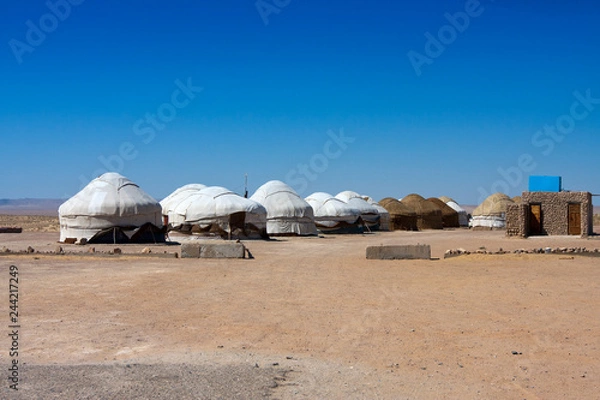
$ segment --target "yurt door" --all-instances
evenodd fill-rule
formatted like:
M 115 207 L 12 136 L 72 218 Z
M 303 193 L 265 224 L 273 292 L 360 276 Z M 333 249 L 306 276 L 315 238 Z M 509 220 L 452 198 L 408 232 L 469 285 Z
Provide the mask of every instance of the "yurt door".
M 541 204 L 530 204 L 529 221 L 529 235 L 538 235 L 542 234 L 542 219 Z
M 581 205 L 577 203 L 570 203 L 568 209 L 568 215 L 569 213 L 568 222 L 568 231 L 569 235 L 581 235 Z

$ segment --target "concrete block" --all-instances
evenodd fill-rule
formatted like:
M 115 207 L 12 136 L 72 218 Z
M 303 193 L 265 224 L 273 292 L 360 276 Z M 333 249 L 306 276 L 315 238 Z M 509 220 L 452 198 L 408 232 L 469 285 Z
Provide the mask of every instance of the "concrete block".
M 200 244 L 185 243 L 181 245 L 181 257 L 184 258 L 199 258 L 200 256 Z
M 244 258 L 246 250 L 244 245 L 240 243 L 185 243 L 181 245 L 181 258 Z
M 366 258 L 369 259 L 392 260 L 397 259 L 431 259 L 431 252 L 430 245 L 383 245 L 379 246 L 370 246 L 366 248 Z
M 245 252 L 245 248 L 243 244 L 239 243 L 229 243 L 225 244 L 205 244 L 201 245 L 200 250 L 200 258 L 244 258 Z

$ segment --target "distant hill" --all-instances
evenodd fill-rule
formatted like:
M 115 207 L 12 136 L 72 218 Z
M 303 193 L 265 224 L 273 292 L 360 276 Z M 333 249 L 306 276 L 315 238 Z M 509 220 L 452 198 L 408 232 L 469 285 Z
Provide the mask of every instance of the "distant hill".
M 0 214 L 21 215 L 37 215 L 58 216 L 58 207 L 66 200 L 62 199 L 40 199 L 26 198 L 24 199 L 0 199 Z

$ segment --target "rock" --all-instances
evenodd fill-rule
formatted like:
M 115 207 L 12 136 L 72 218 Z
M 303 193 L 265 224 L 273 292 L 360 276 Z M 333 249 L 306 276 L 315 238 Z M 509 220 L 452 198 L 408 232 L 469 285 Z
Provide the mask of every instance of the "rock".
M 0 248 L 0 252 L 5 253 L 9 253 L 10 251 L 10 249 L 5 246 L 3 246 Z
M 149 247 L 145 247 L 141 252 L 145 254 L 147 254 L 151 253 L 151 249 Z
M 463 254 L 468 252 L 463 248 L 458 248 L 456 251 L 459 253 L 457 254 Z
M 63 246 L 56 246 L 55 249 L 55 253 L 59 254 L 63 254 L 64 252 L 63 248 L 61 247 Z
M 34 248 L 33 248 L 30 246 L 28 246 L 26 252 L 29 253 L 33 253 L 35 252 Z
M 95 251 L 95 247 L 92 247 L 88 249 L 88 253 L 95 253 L 96 249 Z
M 114 248 L 113 253 L 114 254 L 122 254 L 122 250 L 119 248 Z

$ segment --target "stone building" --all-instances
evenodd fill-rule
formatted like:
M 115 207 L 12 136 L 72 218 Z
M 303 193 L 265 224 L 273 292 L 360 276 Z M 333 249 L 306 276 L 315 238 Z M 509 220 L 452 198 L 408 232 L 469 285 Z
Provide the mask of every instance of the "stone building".
M 549 192 L 522 192 L 522 204 L 509 204 L 506 214 L 506 230 L 507 236 L 515 236 L 526 237 L 536 235 L 574 235 L 585 237 L 593 233 L 593 214 L 592 195 L 588 192 L 571 192 L 567 191 Z

